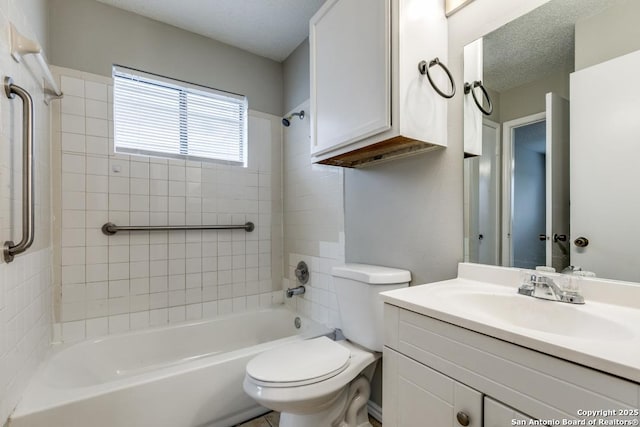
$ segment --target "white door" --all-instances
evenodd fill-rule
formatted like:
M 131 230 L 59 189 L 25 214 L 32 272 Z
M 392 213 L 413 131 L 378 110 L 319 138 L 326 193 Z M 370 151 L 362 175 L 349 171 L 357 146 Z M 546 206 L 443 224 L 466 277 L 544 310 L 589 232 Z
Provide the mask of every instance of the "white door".
M 569 205 L 570 201 L 569 192 L 569 101 L 553 93 L 547 93 L 546 98 L 546 232 L 546 265 L 554 267 L 558 272 L 569 265 L 569 244 L 568 239 L 570 230 L 569 221 Z
M 311 130 L 312 154 L 318 155 L 386 130 L 391 127 L 390 78 L 390 0 L 328 0 L 310 21 Z
M 478 171 L 478 194 L 478 231 L 477 235 L 478 243 L 478 262 L 482 264 L 499 265 L 499 223 L 499 193 L 500 171 L 499 124 L 487 120 L 483 122 L 482 140 L 482 154 L 479 158 Z
M 640 243 L 640 227 L 638 223 L 640 216 L 640 168 L 638 164 L 640 151 L 640 86 L 637 79 L 640 74 L 640 50 L 573 73 L 570 78 L 570 87 L 572 100 L 571 117 L 571 217 L 572 263 L 603 277 L 622 280 L 640 281 Z M 588 246 L 578 247 L 572 242 L 581 237 L 588 238 Z

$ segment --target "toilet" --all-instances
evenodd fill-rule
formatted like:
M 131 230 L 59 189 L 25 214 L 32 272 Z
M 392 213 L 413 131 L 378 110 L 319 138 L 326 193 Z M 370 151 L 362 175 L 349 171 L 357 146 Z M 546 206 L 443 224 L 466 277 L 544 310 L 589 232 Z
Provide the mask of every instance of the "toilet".
M 346 339 L 337 341 L 324 337 L 301 341 L 262 353 L 251 360 L 247 365 L 243 386 L 246 393 L 263 406 L 280 412 L 280 427 L 369 427 L 367 404 L 370 393 L 370 382 L 383 348 L 383 303 L 378 293 L 407 286 L 411 279 L 410 271 L 363 264 L 346 264 L 332 269 L 332 274 L 340 313 L 342 333 Z

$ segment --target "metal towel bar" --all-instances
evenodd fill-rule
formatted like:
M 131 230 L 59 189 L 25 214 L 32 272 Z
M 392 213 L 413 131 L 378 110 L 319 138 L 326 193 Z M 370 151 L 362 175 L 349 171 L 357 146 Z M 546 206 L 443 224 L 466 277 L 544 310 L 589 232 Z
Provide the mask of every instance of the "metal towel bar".
M 14 99 L 16 95 L 21 98 L 23 105 L 23 131 L 22 136 L 23 140 L 22 193 L 22 239 L 17 245 L 12 241 L 6 241 L 4 245 L 3 255 L 6 263 L 13 261 L 15 256 L 25 251 L 32 245 L 34 238 L 34 228 L 35 224 L 34 207 L 33 168 L 33 101 L 29 93 L 24 89 L 14 84 L 10 77 L 5 77 L 4 82 L 4 89 L 8 98 Z
M 243 229 L 248 232 L 252 232 L 255 228 L 254 223 L 248 222 L 242 225 L 180 225 L 174 226 L 170 225 L 162 226 L 118 226 L 112 222 L 107 222 L 102 227 L 102 232 L 106 235 L 113 235 L 120 231 L 162 231 L 185 230 L 222 230 Z

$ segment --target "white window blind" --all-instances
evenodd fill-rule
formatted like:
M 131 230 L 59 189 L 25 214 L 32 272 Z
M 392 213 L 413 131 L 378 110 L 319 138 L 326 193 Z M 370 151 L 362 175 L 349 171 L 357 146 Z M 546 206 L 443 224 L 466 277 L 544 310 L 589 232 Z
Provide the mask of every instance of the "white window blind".
M 113 66 L 114 88 L 114 144 L 115 152 L 194 160 L 212 160 L 247 166 L 247 97 L 195 85 L 118 66 Z

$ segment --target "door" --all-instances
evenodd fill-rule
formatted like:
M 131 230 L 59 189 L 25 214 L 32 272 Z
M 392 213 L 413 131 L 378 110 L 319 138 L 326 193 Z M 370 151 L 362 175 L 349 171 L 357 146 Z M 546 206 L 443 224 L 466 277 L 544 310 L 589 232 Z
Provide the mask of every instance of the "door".
M 569 205 L 570 201 L 569 188 L 569 101 L 553 93 L 547 93 L 546 98 L 546 228 L 545 232 L 546 238 L 546 265 L 553 267 L 558 271 L 562 271 L 569 264 L 569 245 L 568 238 L 570 229 L 569 224 Z
M 500 124 L 485 119 L 482 128 L 482 155 L 474 157 L 468 157 L 464 160 L 465 166 L 465 179 L 468 184 L 466 199 L 466 213 L 468 224 L 468 251 L 466 261 L 484 264 L 500 265 L 500 188 Z
M 640 169 L 638 162 L 640 143 L 640 87 L 637 83 L 640 67 L 640 50 L 574 73 L 570 76 L 570 87 L 572 100 L 571 117 L 571 248 L 572 264 L 594 272 L 600 277 L 631 281 L 640 281 L 640 247 L 638 243 L 640 210 Z M 586 237 L 589 245 L 580 247 L 573 243 L 578 237 Z
M 311 134 L 311 155 L 319 155 L 389 129 L 391 125 L 390 77 L 390 0 L 328 0 L 310 20 Z
M 384 402 L 383 423 L 384 427 L 458 427 L 462 425 L 470 427 L 482 427 L 482 394 L 403 355 L 385 347 L 383 359 L 384 366 L 383 373 L 384 377 L 383 398 Z
M 503 265 L 512 267 L 531 268 L 541 265 L 552 266 L 559 272 L 569 264 L 570 257 L 569 242 L 569 146 L 569 102 L 555 93 L 548 93 L 545 97 L 545 112 L 525 117 L 504 123 L 503 227 Z

